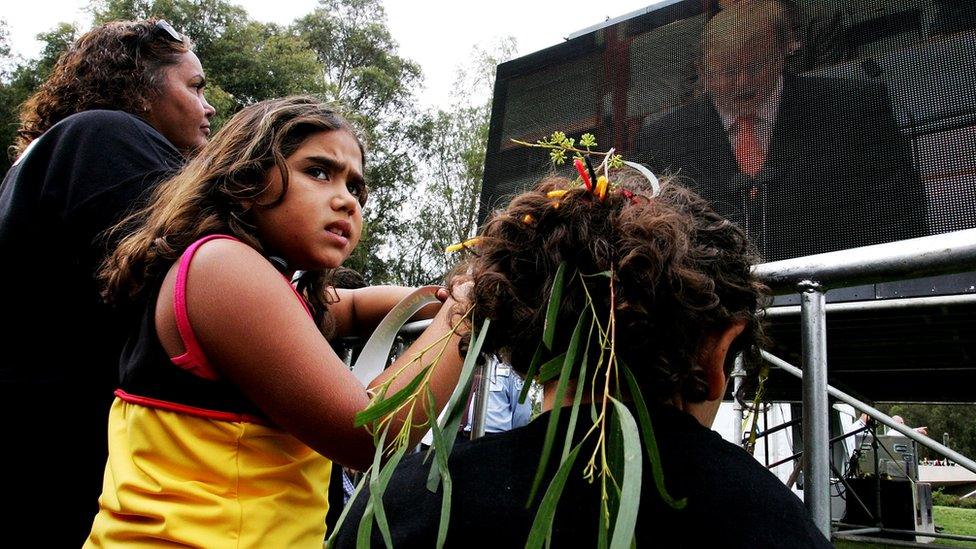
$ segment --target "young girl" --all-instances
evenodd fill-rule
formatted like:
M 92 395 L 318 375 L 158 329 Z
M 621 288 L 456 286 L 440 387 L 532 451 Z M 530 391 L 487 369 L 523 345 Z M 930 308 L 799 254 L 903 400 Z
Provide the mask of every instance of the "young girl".
M 102 271 L 107 296 L 118 304 L 143 307 L 142 319 L 133 330 L 121 360 L 121 381 L 109 419 L 110 450 L 100 508 L 87 547 L 121 543 L 223 546 L 320 547 L 324 538 L 329 459 L 360 469 L 367 468 L 374 451 L 371 434 L 354 426 L 354 415 L 368 406 L 369 395 L 322 336 L 322 329 L 338 336 L 369 330 L 409 289 L 385 287 L 338 292 L 338 300 L 326 305 L 325 271 L 339 267 L 359 242 L 367 190 L 363 177 L 364 148 L 347 122 L 327 106 L 308 97 L 264 101 L 240 111 L 181 173 L 162 185 L 147 208 L 133 216 L 139 227 L 119 246 Z M 453 330 L 450 317 L 455 301 L 449 297 L 430 326 L 400 360 L 371 384 L 380 384 L 404 363 L 408 368 L 389 390 L 392 394 L 433 358 L 409 363 L 411 357 Z M 460 364 L 456 336 L 450 335 L 430 385 L 437 402 L 443 405 L 456 382 Z M 304 271 L 299 282 L 301 297 L 288 282 L 297 270 Z

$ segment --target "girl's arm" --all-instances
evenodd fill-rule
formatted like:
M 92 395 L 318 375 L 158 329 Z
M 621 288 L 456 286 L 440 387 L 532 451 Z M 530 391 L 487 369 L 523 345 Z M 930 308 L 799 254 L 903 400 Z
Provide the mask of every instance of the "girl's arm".
M 335 337 L 356 336 L 368 337 L 387 313 L 416 288 L 397 286 L 371 286 L 357 289 L 334 289 L 339 298 L 338 302 L 330 304 L 329 309 L 335 320 Z M 423 308 L 414 315 L 411 320 L 431 319 L 441 307 L 437 304 L 432 304 Z M 437 292 L 442 302 L 447 296 L 447 289 Z
M 374 451 L 371 435 L 364 429 L 353 427 L 354 416 L 368 405 L 369 395 L 329 345 L 282 276 L 256 251 L 242 243 L 219 239 L 202 246 L 191 264 L 186 291 L 190 321 L 204 352 L 220 373 L 236 384 L 272 421 L 324 455 L 342 464 L 362 470 L 370 464 Z M 449 297 L 435 316 L 431 325 L 406 352 L 371 385 L 376 386 L 390 377 L 403 366 L 403 372 L 390 389 L 391 394 L 408 383 L 427 362 L 409 360 L 420 350 L 450 331 L 455 301 Z M 431 388 L 441 408 L 457 382 L 462 360 L 457 350 L 458 335 L 445 338 L 446 346 L 434 371 Z M 427 418 L 422 407 L 417 407 L 413 423 L 422 423 Z M 439 347 L 424 356 L 428 362 L 434 358 Z M 423 429 L 416 429 L 411 438 L 419 441 Z

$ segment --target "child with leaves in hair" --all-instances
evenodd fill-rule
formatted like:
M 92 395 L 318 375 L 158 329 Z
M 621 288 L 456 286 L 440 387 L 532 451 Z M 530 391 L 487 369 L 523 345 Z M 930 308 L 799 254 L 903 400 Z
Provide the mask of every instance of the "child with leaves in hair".
M 464 324 L 484 341 L 480 351 L 495 354 L 520 373 L 544 384 L 543 414 L 525 427 L 454 445 L 447 464 L 451 483 L 430 481 L 446 475 L 436 459 L 408 456 L 399 464 L 383 494 L 382 528 L 372 484 L 356 498 L 332 546 L 340 549 L 366 540 L 379 547 L 386 540 L 398 547 L 468 546 L 541 547 L 548 536 L 554 547 L 644 546 L 675 547 L 830 547 L 806 513 L 799 499 L 750 455 L 709 429 L 725 394 L 734 357 L 762 339 L 758 315 L 765 289 L 751 271 L 755 258 L 742 230 L 714 212 L 705 201 L 679 185 L 665 182 L 657 191 L 642 167 L 603 172 L 584 169 L 580 157 L 578 179 L 546 178 L 492 216 L 478 237 L 464 244 L 471 252 L 460 268 L 471 275 L 471 312 Z M 748 361 L 747 374 L 755 380 L 759 367 Z
M 332 290 L 325 275 L 341 265 L 359 242 L 367 193 L 364 177 L 365 149 L 350 125 L 331 108 L 312 98 L 296 97 L 258 103 L 239 111 L 180 173 L 160 186 L 148 206 L 123 223 L 133 228 L 104 266 L 101 275 L 110 301 L 139 312 L 120 363 L 121 382 L 109 417 L 109 454 L 99 512 L 86 546 L 125 545 L 189 545 L 203 547 L 321 547 L 324 537 L 331 460 L 365 471 L 370 465 L 375 441 L 367 430 L 354 426 L 354 415 L 367 406 L 371 392 L 355 378 L 324 337 L 367 333 L 411 289 L 391 287 Z M 430 392 L 442 403 L 456 384 L 460 360 L 452 315 L 456 303 L 444 293 L 447 305 L 438 311 L 428 331 L 370 386 L 390 395 L 432 362 L 440 367 L 430 374 Z M 404 410 L 402 421 L 424 421 L 425 410 Z M 301 270 L 297 292 L 289 281 Z M 404 436 L 419 440 L 423 429 Z M 405 378 L 389 381 L 395 371 Z

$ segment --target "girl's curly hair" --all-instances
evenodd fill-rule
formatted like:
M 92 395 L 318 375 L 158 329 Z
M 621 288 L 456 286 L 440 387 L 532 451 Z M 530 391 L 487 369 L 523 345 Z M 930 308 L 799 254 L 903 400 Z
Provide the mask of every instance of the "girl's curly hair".
M 192 49 L 189 39 L 184 36 L 178 42 L 157 26 L 157 18 L 141 21 L 116 21 L 95 27 L 83 35 L 58 59 L 50 76 L 21 107 L 20 124 L 12 150 L 18 157 L 30 143 L 59 121 L 75 113 L 96 109 L 120 110 L 137 115 L 145 113 L 154 99 L 160 95 L 165 78 L 164 68 L 178 64 L 182 55 Z
M 705 335 L 741 319 L 747 326 L 728 352 L 730 357 L 761 342 L 763 332 L 757 315 L 766 289 L 750 271 L 757 259 L 742 229 L 715 213 L 705 201 L 679 184 L 666 182 L 652 199 L 648 181 L 633 168 L 624 168 L 613 178 L 620 182 L 603 200 L 562 178 L 548 178 L 513 199 L 504 210 L 495 213 L 483 229 L 478 246 L 458 270 L 473 278 L 472 298 L 476 325 L 486 318 L 492 321 L 482 350 L 499 355 L 524 376 L 542 336 L 547 304 L 559 264 L 566 261 L 565 284 L 551 357 L 566 349 L 573 328 L 587 303 L 584 282 L 600 319 L 607 319 L 611 300 L 609 278 L 596 274 L 611 271 L 614 282 L 617 357 L 631 368 L 647 397 L 660 401 L 678 395 L 690 402 L 704 401 L 708 392 L 706 377 L 698 362 L 699 347 Z M 569 190 L 561 199 L 549 198 L 547 192 L 563 189 Z M 757 369 L 749 360 L 747 371 L 754 380 Z

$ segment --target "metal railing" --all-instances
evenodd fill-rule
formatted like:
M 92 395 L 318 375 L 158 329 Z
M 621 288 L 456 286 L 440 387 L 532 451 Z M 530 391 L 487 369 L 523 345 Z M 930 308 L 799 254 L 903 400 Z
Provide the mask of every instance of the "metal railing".
M 961 231 L 762 264 L 755 267 L 755 273 L 776 295 L 800 293 L 802 371 L 767 353 L 764 358 L 802 378 L 804 502 L 815 524 L 829 538 L 831 534 L 830 504 L 829 415 L 828 401 L 831 394 L 874 417 L 887 426 L 932 449 L 946 455 L 961 465 L 976 472 L 976 463 L 896 422 L 879 411 L 827 385 L 826 314 L 825 292 L 830 289 L 934 275 L 952 274 L 976 270 L 976 228 Z M 908 300 L 897 300 L 891 307 L 905 307 Z M 884 308 L 884 302 L 877 301 L 869 307 Z

